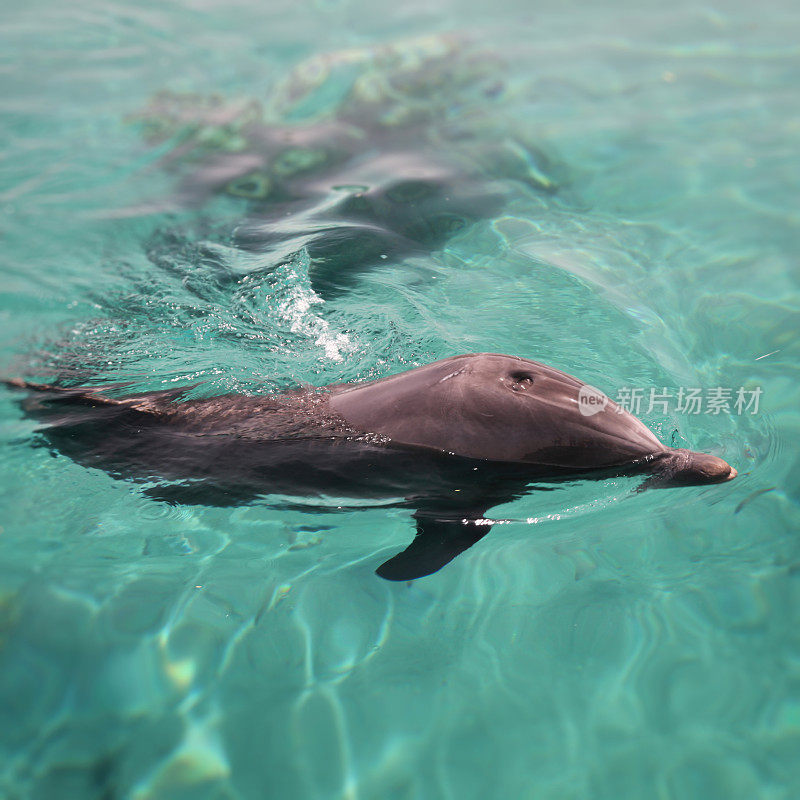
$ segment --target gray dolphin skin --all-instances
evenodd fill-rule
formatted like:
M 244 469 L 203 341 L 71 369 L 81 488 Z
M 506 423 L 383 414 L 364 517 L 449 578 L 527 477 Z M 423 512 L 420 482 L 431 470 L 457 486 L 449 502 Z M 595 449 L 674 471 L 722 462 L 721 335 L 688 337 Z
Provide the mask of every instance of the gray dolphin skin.
M 522 358 L 496 354 L 471 354 L 452 357 L 369 383 L 294 390 L 265 396 L 226 395 L 205 399 L 183 399 L 187 388 L 115 398 L 102 388 L 67 388 L 15 380 L 9 386 L 29 390 L 21 405 L 28 415 L 42 422 L 37 441 L 80 463 L 144 485 L 143 492 L 158 501 L 212 505 L 240 505 L 270 494 L 297 496 L 395 498 L 398 506 L 413 509 L 417 532 L 410 546 L 377 568 L 378 575 L 391 580 L 409 580 L 432 574 L 482 538 L 492 526 L 484 517 L 488 509 L 521 496 L 537 481 L 554 482 L 629 473 L 648 473 L 647 485 L 689 485 L 722 482 L 736 477 L 736 470 L 716 456 L 665 447 L 644 424 L 609 400 L 597 413 L 584 414 L 580 406 L 581 380 L 543 364 Z

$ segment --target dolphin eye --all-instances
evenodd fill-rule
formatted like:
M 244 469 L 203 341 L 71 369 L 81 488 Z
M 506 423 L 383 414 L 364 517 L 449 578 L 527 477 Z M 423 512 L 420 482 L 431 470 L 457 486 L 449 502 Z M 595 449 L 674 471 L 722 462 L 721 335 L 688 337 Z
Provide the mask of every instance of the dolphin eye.
M 519 392 L 528 390 L 533 386 L 534 382 L 533 376 L 527 373 L 514 373 L 510 375 L 511 381 L 512 379 L 511 390 Z

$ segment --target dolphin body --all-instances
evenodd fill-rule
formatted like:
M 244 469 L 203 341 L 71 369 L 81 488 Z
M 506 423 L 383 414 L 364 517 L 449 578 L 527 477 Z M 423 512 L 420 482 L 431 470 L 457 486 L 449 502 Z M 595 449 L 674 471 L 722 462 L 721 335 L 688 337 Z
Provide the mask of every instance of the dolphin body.
M 505 67 L 494 51 L 476 47 L 459 35 L 437 34 L 333 53 L 321 53 L 300 64 L 270 90 L 267 104 L 190 93 L 160 92 L 135 117 L 145 139 L 160 149 L 159 166 L 176 177 L 175 192 L 163 208 L 200 208 L 217 195 L 232 197 L 245 212 L 224 240 L 255 258 L 217 261 L 217 280 L 237 279 L 242 260 L 260 273 L 269 272 L 306 251 L 311 288 L 327 301 L 352 289 L 359 275 L 384 265 L 431 254 L 477 222 L 494 219 L 512 199 L 533 195 L 540 198 L 557 193 L 568 178 L 565 170 L 510 120 L 493 100 L 502 94 Z M 154 265 L 170 269 L 178 255 L 170 234 L 160 233 L 147 249 Z
M 553 368 L 527 359 L 496 354 L 471 354 L 452 357 L 372 382 L 293 390 L 265 396 L 226 395 L 205 399 L 181 399 L 187 388 L 114 398 L 99 388 L 66 388 L 15 380 L 8 384 L 31 391 L 21 403 L 28 415 L 45 423 L 40 432 L 50 446 L 80 463 L 145 485 L 144 492 L 154 499 L 176 503 L 238 506 L 268 494 L 400 498 L 399 505 L 414 509 L 417 533 L 409 547 L 377 568 L 378 575 L 391 580 L 411 580 L 435 572 L 488 533 L 492 523 L 483 517 L 488 509 L 522 495 L 533 480 L 552 481 L 630 473 L 648 473 L 653 484 L 703 484 L 732 480 L 737 471 L 716 456 L 665 447 L 644 424 L 609 400 L 603 410 L 587 416 L 578 407 L 582 381 Z

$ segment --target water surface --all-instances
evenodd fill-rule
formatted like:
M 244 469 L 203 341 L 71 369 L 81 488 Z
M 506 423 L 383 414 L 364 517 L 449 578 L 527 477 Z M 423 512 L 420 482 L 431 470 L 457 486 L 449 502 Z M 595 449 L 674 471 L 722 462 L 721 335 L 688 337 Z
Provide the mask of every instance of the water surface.
M 291 384 L 369 379 L 460 352 L 489 351 L 525 355 L 577 375 L 614 396 L 622 387 L 761 387 L 759 414 L 690 415 L 644 407 L 640 415 L 666 443 L 715 452 L 736 466 L 741 476 L 728 485 L 633 493 L 630 479 L 577 483 L 493 509 L 493 532 L 440 572 L 406 585 L 381 581 L 373 569 L 411 541 L 410 512 L 342 498 L 339 511 L 285 497 L 228 509 L 154 503 L 136 487 L 48 452 L 8 391 L 0 399 L 0 797 L 290 798 L 791 798 L 800 795 L 800 640 L 798 636 L 798 248 L 799 14 L 789 2 L 763 9 L 732 1 L 714 7 L 571 3 L 554 5 L 440 3 L 437 8 L 323 1 L 306 7 L 206 2 L 60 5 L 43 0 L 5 11 L 2 80 L 0 367 L 6 373 L 157 389 L 197 383 L 196 393 L 263 392 Z M 196 121 L 210 108 L 245 108 L 258 101 L 262 128 L 306 139 L 276 178 L 273 145 L 231 142 L 231 126 Z M 427 191 L 424 219 L 457 205 L 447 225 L 431 228 L 391 210 L 404 191 Z M 189 121 L 153 132 L 152 103 L 184 96 Z M 313 156 L 332 142 L 339 161 L 327 171 Z M 369 103 L 351 101 L 357 81 Z

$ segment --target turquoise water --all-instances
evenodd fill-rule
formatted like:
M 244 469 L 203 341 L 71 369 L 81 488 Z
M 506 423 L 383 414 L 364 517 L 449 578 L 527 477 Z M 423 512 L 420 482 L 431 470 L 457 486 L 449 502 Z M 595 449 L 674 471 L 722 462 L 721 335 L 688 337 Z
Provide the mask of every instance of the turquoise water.
M 658 408 L 639 414 L 665 442 L 717 453 L 740 470 L 731 484 L 633 493 L 630 478 L 579 482 L 491 509 L 496 525 L 487 537 L 432 577 L 397 585 L 377 578 L 373 569 L 411 541 L 413 527 L 408 510 L 340 497 L 335 505 L 272 496 L 244 507 L 172 506 L 147 499 L 137 487 L 48 451 L 8 390 L 0 395 L 0 798 L 791 798 L 800 796 L 800 625 L 798 313 L 800 17 L 794 4 L 633 4 L 373 4 L 330 1 L 306 6 L 233 2 L 59 4 L 45 0 L 3 10 L 0 188 L 2 207 L 0 364 L 3 374 L 130 384 L 148 390 L 198 383 L 195 393 L 248 392 L 376 377 L 459 352 L 501 351 L 548 362 L 614 394 L 624 387 L 743 387 L 763 390 L 758 414 L 691 415 Z M 325 289 L 312 256 L 320 227 L 338 226 L 329 204 L 356 185 L 384 189 L 421 157 L 454 198 L 478 210 L 437 240 L 352 267 L 347 245 L 335 253 L 345 285 Z M 263 230 L 272 206 L 241 197 L 259 186 L 213 182 L 209 165 L 221 154 L 251 156 L 259 150 L 237 126 L 252 99 L 260 102 L 258 129 L 309 130 L 319 148 L 336 137 L 323 126 L 345 119 L 354 140 L 332 186 L 313 159 L 301 182 L 312 198 Z M 260 245 L 245 248 L 240 235 L 256 228 Z

